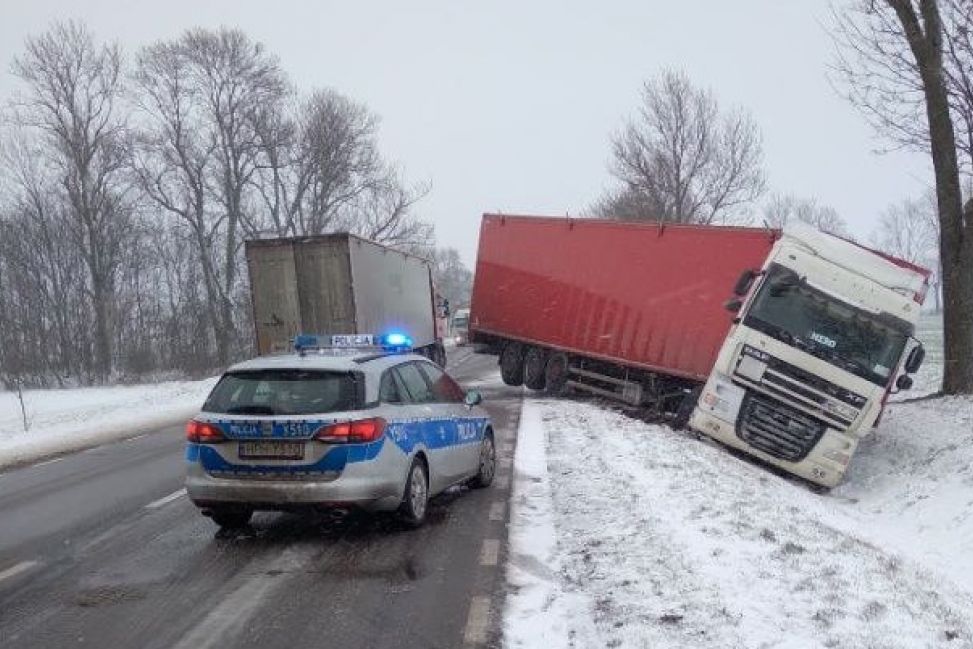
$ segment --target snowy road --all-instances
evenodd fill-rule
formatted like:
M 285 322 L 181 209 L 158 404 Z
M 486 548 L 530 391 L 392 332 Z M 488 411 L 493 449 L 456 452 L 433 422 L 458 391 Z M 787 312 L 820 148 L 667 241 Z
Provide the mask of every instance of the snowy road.
M 482 386 L 497 429 L 501 462 L 497 483 L 492 489 L 449 493 L 431 506 L 429 524 L 417 531 L 401 531 L 382 518 L 354 517 L 339 521 L 266 514 L 255 517 L 255 534 L 220 538 L 211 522 L 200 516 L 182 493 L 182 428 L 175 428 L 0 474 L 0 647 L 240 647 L 447 648 L 497 645 L 503 587 L 509 466 L 520 408 L 521 391 L 494 388 L 490 382 Z M 479 382 L 495 373 L 495 359 L 457 352 L 453 372 L 463 382 Z

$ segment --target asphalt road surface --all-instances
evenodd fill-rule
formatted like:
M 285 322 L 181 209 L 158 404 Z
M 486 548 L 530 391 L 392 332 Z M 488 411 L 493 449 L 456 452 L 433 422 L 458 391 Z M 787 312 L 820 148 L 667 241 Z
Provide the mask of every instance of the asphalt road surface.
M 496 483 L 488 490 L 455 489 L 431 502 L 428 524 L 416 531 L 405 530 L 387 516 L 261 514 L 255 516 L 252 530 L 226 534 L 197 512 L 182 492 L 183 429 L 172 428 L 0 474 L 0 647 L 113 647 L 165 648 L 248 647 L 340 647 L 344 649 L 499 647 L 510 472 L 520 408 L 521 390 L 478 384 L 496 373 L 496 360 L 454 349 L 449 368 L 458 381 L 481 388 L 496 430 L 500 463 Z

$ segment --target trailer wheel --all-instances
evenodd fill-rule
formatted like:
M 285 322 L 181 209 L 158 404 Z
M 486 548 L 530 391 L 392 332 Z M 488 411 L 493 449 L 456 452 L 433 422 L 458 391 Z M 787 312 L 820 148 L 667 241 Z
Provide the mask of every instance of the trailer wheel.
M 519 386 L 523 384 L 524 378 L 524 347 L 521 343 L 515 342 L 510 342 L 504 346 L 500 356 L 501 376 L 504 383 L 511 386 Z
M 553 396 L 561 396 L 565 391 L 568 378 L 569 360 L 567 355 L 561 352 L 557 352 L 550 355 L 547 360 L 544 373 L 545 377 L 545 389 L 548 395 Z
M 547 351 L 542 348 L 531 346 L 526 353 L 524 363 L 524 385 L 533 390 L 544 390 L 546 383 L 546 373 Z
M 693 388 L 679 403 L 672 421 L 672 427 L 677 430 L 681 430 L 686 428 L 702 392 L 703 386 L 700 385 Z

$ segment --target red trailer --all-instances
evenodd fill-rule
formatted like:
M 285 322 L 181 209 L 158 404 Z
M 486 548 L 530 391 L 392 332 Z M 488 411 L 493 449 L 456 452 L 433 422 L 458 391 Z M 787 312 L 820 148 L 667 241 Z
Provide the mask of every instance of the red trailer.
M 471 306 L 470 336 L 481 352 L 498 353 L 505 382 L 559 393 L 566 385 L 640 404 L 658 401 L 667 394 L 706 381 L 734 318 L 724 307 L 742 270 L 760 269 L 780 234 L 777 230 L 718 226 L 667 225 L 586 219 L 532 217 L 485 214 L 482 221 Z

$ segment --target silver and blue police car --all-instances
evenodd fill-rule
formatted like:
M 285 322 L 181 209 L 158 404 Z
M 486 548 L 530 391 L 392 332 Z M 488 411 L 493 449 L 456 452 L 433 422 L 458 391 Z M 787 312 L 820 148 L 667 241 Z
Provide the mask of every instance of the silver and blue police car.
M 428 499 L 454 485 L 490 486 L 496 463 L 493 428 L 476 391 L 466 392 L 441 368 L 422 356 L 408 353 L 409 338 L 399 333 L 385 336 L 297 336 L 293 354 L 257 358 L 228 368 L 208 397 L 200 413 L 187 424 L 187 493 L 192 502 L 221 527 L 245 527 L 256 509 L 281 511 L 325 507 L 359 508 L 369 511 L 397 511 L 407 524 L 418 526 L 425 520 Z

